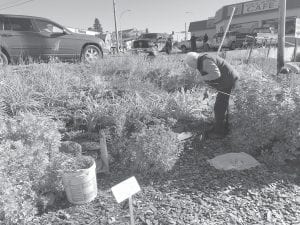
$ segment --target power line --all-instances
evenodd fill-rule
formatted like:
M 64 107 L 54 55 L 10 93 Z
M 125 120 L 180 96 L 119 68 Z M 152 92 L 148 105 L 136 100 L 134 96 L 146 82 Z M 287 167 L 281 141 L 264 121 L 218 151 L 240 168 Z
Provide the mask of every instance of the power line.
M 33 1 L 35 0 L 27 0 L 29 1 L 22 2 L 17 4 L 2 8 L 0 8 L 0 10 L 2 10 L 15 7 L 18 6 L 28 3 Z
M 13 0 L 15 1 L 10 1 L 0 4 L 0 8 L 1 7 L 9 5 L 14 4 L 18 2 L 22 1 L 24 0 Z

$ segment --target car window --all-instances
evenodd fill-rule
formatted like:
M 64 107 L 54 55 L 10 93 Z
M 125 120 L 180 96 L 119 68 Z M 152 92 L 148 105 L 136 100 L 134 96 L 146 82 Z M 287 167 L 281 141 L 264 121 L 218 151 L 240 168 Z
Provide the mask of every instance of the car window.
M 11 30 L 11 28 L 8 18 L 1 17 L 0 20 L 0 30 Z
M 36 22 L 37 27 L 41 33 L 47 34 L 50 35 L 56 33 L 56 34 L 59 33 L 63 33 L 64 31 L 64 29 L 51 22 L 42 20 L 35 20 Z
M 11 26 L 11 30 L 18 31 L 34 31 L 34 29 L 32 23 L 30 19 L 22 18 L 9 18 L 10 26 Z

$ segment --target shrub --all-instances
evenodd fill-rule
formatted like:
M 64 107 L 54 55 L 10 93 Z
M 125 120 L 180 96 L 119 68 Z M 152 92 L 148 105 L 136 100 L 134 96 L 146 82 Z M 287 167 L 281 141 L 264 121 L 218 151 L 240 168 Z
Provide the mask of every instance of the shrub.
M 127 149 L 134 170 L 138 171 L 144 174 L 161 174 L 168 171 L 173 167 L 177 160 L 183 148 L 182 144 L 177 140 L 177 135 L 164 125 L 155 125 L 147 128 L 143 128 L 140 132 L 133 134 Z
M 232 123 L 233 127 L 231 137 L 230 136 L 233 149 L 241 149 L 248 152 L 261 155 L 266 158 L 273 159 L 271 161 L 282 162 L 287 158 L 292 157 L 299 153 L 299 149 L 300 145 L 299 140 L 300 116 L 299 94 L 296 90 L 291 90 L 288 82 L 289 77 L 278 79 L 276 81 L 272 75 L 267 75 L 253 66 L 241 66 L 243 71 L 240 83 L 240 88 L 234 93 L 235 97 L 235 106 L 236 110 L 234 114 Z
M 55 191 L 59 183 L 51 167 L 51 157 L 58 153 L 58 149 L 60 142 L 60 134 L 58 130 L 59 125 L 55 122 L 48 118 L 35 116 L 27 113 L 28 114 L 22 114 L 16 118 L 6 118 L 0 122 L 0 178 L 1 182 L 0 195 L 0 213 L 2 221 L 6 224 L 25 224 L 30 221 L 37 211 L 37 204 L 41 195 L 46 192 L 51 191 Z

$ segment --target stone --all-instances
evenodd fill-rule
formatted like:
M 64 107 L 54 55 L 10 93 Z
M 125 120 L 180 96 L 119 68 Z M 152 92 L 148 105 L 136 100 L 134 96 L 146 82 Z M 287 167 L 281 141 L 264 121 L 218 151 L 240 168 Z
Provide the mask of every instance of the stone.
M 78 156 L 82 154 L 82 149 L 81 145 L 75 142 L 71 141 L 65 141 L 61 142 L 61 147 L 60 145 L 59 151 L 64 153 L 71 154 L 75 156 Z
M 251 156 L 243 152 L 239 153 L 229 153 L 217 156 L 211 160 L 207 160 L 209 164 L 217 169 L 222 170 L 243 170 L 252 168 L 260 165 L 261 164 L 257 161 Z
M 190 132 L 185 132 L 178 134 L 177 137 L 179 141 L 183 141 L 192 137 L 194 135 Z

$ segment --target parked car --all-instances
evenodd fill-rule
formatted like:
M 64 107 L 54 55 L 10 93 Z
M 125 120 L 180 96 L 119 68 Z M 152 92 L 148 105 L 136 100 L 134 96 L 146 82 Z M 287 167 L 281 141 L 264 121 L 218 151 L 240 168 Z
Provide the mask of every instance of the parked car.
M 259 47 L 269 45 L 277 45 L 278 41 L 278 33 L 275 32 L 275 30 L 273 30 L 267 27 L 263 27 L 261 28 L 255 28 L 253 31 L 252 35 L 256 40 L 256 46 Z
M 236 48 L 240 47 L 241 43 L 239 42 L 237 37 L 242 34 L 238 33 L 240 32 L 227 32 L 227 33 L 224 40 L 222 48 L 228 48 L 232 50 L 236 49 Z M 208 41 L 209 47 L 213 49 L 218 49 L 222 41 L 222 40 L 224 33 L 217 33 Z
M 183 51 L 181 52 L 186 52 L 190 50 L 191 50 L 191 41 L 189 40 L 185 40 L 178 43 L 179 48 Z M 204 42 L 203 43 L 203 38 L 201 37 L 196 37 L 196 49 L 200 49 L 203 48 Z
M 165 50 L 166 43 L 168 38 L 168 34 L 162 33 L 145 33 L 138 37 L 137 40 L 133 41 L 131 51 L 134 53 L 138 53 L 155 54 L 153 55 L 159 54 L 157 53 Z
M 31 58 L 34 60 L 49 60 L 50 57 L 56 57 L 63 61 L 70 61 L 79 60 L 87 62 L 93 62 L 103 57 L 103 50 L 102 52 L 103 41 L 99 38 L 89 35 L 73 33 L 63 26 L 48 19 L 38 17 L 14 15 L 8 15 L 0 14 L 0 32 L 1 50 L 4 55 L 5 60 L 9 63 L 14 63 L 18 62 L 20 58 L 25 59 Z

